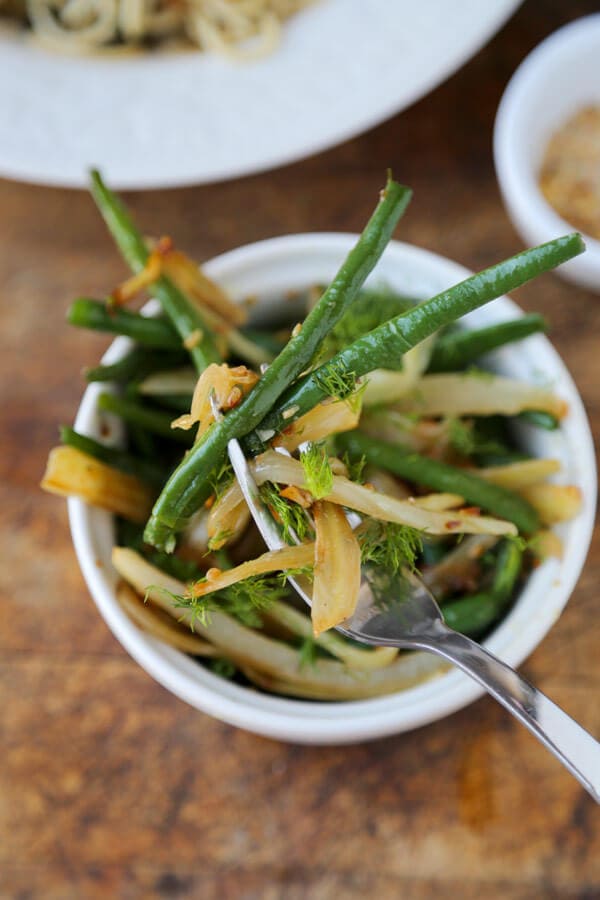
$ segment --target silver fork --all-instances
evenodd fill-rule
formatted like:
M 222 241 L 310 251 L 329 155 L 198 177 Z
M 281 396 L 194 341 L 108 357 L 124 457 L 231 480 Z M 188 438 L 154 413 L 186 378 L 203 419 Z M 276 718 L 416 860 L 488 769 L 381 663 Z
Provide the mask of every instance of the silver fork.
M 428 589 L 416 575 L 407 572 L 392 578 L 381 572 L 367 574 L 364 570 L 356 610 L 337 630 L 358 641 L 372 645 L 425 650 L 438 655 L 451 662 L 475 680 L 524 725 L 559 759 L 596 801 L 600 804 L 600 744 L 565 712 L 515 671 L 474 641 L 446 626 L 437 603 Z M 253 518 L 269 550 L 285 546 L 280 531 L 262 500 L 251 470 L 237 440 L 230 440 L 228 447 L 229 458 Z M 288 579 L 304 601 L 311 606 L 311 585 L 305 578 Z

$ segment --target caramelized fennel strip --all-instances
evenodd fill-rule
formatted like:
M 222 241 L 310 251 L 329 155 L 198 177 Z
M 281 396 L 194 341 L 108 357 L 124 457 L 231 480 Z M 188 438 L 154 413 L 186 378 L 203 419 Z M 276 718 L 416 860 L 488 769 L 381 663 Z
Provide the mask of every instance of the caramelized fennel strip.
M 333 476 L 333 491 L 324 499 L 382 520 L 405 524 L 432 534 L 466 533 L 517 534 L 517 529 L 512 523 L 495 518 L 452 511 L 448 513 L 429 511 L 421 508 L 417 503 L 395 499 L 352 482 L 343 476 Z M 261 484 L 266 481 L 306 488 L 304 471 L 301 463 L 274 451 L 267 451 L 255 458 L 251 466 L 257 483 Z
M 491 415 L 495 414 L 514 415 L 527 410 L 532 410 L 548 412 L 560 419 L 566 415 L 567 407 L 565 401 L 550 391 L 529 383 L 486 373 L 465 373 L 456 374 L 427 375 L 422 377 L 413 391 L 399 399 L 394 405 L 397 410 L 431 416 Z
M 318 635 L 340 623 L 352 615 L 356 607 L 361 580 L 361 555 L 359 543 L 341 507 L 325 501 L 316 501 L 312 507 L 316 537 L 315 541 L 314 570 L 311 615 L 314 633 Z
M 468 471 L 501 487 L 517 491 L 521 488 L 536 484 L 561 470 L 560 461 L 553 459 L 532 459 L 499 466 L 476 468 L 469 468 Z
M 50 451 L 44 476 L 40 486 L 45 490 L 63 496 L 77 496 L 90 504 L 120 515 L 129 520 L 138 523 L 144 523 L 150 513 L 155 495 L 155 491 L 135 476 L 118 470 L 71 446 L 62 445 L 54 448 Z
M 283 446 L 288 452 L 293 453 L 303 442 L 318 442 L 331 435 L 356 428 L 360 418 L 360 403 L 349 400 L 320 403 L 307 413 L 296 420 L 273 440 L 274 446 Z M 289 409 L 290 418 L 295 413 L 296 409 L 292 405 Z
M 240 537 L 245 530 L 251 519 L 251 515 L 238 483 L 235 479 L 218 498 L 210 509 L 207 521 L 207 532 L 211 549 L 216 550 L 230 543 Z
M 199 423 L 195 438 L 196 443 L 215 420 L 210 400 L 213 395 L 219 409 L 229 409 L 237 405 L 250 390 L 258 380 L 256 373 L 244 366 L 231 367 L 226 364 L 219 364 L 213 363 L 206 368 L 198 378 L 192 398 L 190 412 L 180 416 L 171 423 L 171 427 L 187 430 Z
M 546 483 L 538 483 L 521 489 L 519 493 L 534 507 L 540 518 L 542 524 L 549 525 L 555 524 L 572 519 L 580 512 L 582 504 L 582 496 L 581 491 L 577 486 Z
M 254 559 L 245 562 L 233 568 L 222 571 L 214 569 L 208 571 L 206 580 L 198 581 L 190 585 L 188 590 L 187 595 L 193 598 L 202 596 L 222 589 L 252 576 L 286 570 L 302 568 L 313 565 L 315 557 L 315 544 L 311 542 L 269 551 Z

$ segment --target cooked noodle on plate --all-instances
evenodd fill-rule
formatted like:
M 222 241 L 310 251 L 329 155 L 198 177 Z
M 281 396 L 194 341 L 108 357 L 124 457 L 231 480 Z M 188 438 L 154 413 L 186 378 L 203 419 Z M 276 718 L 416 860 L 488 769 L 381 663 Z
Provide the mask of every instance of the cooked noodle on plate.
M 216 52 L 239 59 L 257 58 L 272 52 L 279 42 L 282 23 L 289 17 L 315 0 L 24 0 L 20 2 L 0 0 L 0 12 L 26 20 L 36 39 L 59 51 L 81 53 L 161 44 L 168 40 L 183 40 L 205 51 Z

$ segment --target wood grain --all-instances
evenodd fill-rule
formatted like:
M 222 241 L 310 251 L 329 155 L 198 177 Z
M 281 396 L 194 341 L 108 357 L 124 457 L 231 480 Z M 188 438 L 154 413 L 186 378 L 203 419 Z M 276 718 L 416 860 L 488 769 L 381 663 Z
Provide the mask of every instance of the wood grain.
M 59 422 L 70 423 L 82 390 L 81 367 L 97 359 L 107 340 L 66 328 L 65 307 L 75 294 L 100 295 L 125 272 L 87 195 L 0 181 L 3 234 L 0 250 L 3 445 L 0 457 L 2 537 L 0 627 L 0 898 L 14 898 L 329 898 L 373 896 L 379 898 L 590 898 L 600 896 L 600 830 L 595 806 L 557 762 L 490 700 L 484 699 L 445 720 L 409 734 L 348 748 L 303 748 L 254 737 L 195 712 L 159 687 L 125 654 L 97 614 L 76 566 L 63 503 L 38 491 L 38 483 Z M 316 230 L 358 231 L 370 211 L 387 166 L 415 190 L 415 199 L 397 235 L 477 269 L 521 248 L 501 205 L 491 157 L 492 120 L 503 89 L 515 66 L 537 42 L 568 19 L 595 10 L 596 3 L 540 0 L 525 4 L 500 34 L 459 73 L 417 105 L 358 139 L 294 166 L 221 185 L 132 195 L 127 198 L 146 232 L 173 235 L 181 246 L 201 259 L 247 242 L 279 234 Z M 522 670 L 593 732 L 600 735 L 598 594 L 600 547 L 597 535 L 583 575 L 563 616 Z M 600 430 L 599 364 L 600 308 L 597 297 L 548 275 L 517 293 L 519 304 L 549 315 L 554 341 L 581 389 L 597 442 Z

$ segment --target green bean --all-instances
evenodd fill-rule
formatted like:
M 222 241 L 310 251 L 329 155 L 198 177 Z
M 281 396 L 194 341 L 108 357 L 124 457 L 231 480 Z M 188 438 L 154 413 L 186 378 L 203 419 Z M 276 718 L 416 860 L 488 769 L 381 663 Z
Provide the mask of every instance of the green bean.
M 143 394 L 142 396 L 151 396 L 154 402 L 159 405 L 175 411 L 179 413 L 189 413 L 191 406 L 192 398 L 193 394 L 167 394 L 147 395 Z
M 175 555 L 151 550 L 145 546 L 143 538 L 143 530 L 136 524 L 120 518 L 117 523 L 117 545 L 127 547 L 139 553 L 153 565 L 170 575 L 184 582 L 195 581 L 202 577 L 203 572 L 196 561 L 183 559 Z
M 474 459 L 477 465 L 484 467 L 499 465 L 504 465 L 532 458 L 529 454 L 513 449 L 514 440 L 510 432 L 509 425 L 510 420 L 507 416 L 495 415 L 473 417 L 472 424 L 473 447 L 471 452 L 466 454 Z
M 88 382 L 101 382 L 111 381 L 119 383 L 128 383 L 134 378 L 141 379 L 157 371 L 166 371 L 181 366 L 187 359 L 186 351 L 166 350 L 150 350 L 143 347 L 134 347 L 113 364 L 104 364 L 86 369 L 84 373 Z
M 152 286 L 152 293 L 158 300 L 182 340 L 186 339 L 196 333 L 200 335 L 200 340 L 188 351 L 198 371 L 202 371 L 211 363 L 221 360 L 211 333 L 196 307 L 192 305 L 183 293 L 166 276 L 160 276 Z M 93 170 L 91 174 L 93 196 L 110 232 L 126 261 L 136 274 L 146 266 L 149 254 L 143 236 L 139 233 L 121 202 L 104 184 L 99 173 Z
M 154 434 L 165 437 L 189 447 L 193 442 L 193 431 L 186 431 L 171 427 L 172 415 L 163 411 L 151 408 L 138 402 L 113 394 L 103 393 L 98 396 L 97 406 L 101 410 L 114 413 L 126 421 L 139 426 Z
M 157 443 L 158 437 L 139 425 L 129 421 L 127 424 L 127 433 L 129 445 L 138 454 L 144 458 L 149 459 L 156 459 L 160 452 Z M 163 473 L 163 483 L 169 471 Z
M 538 314 L 529 314 L 517 319 L 488 326 L 480 329 L 455 331 L 442 335 L 436 343 L 430 360 L 428 372 L 442 372 L 459 370 L 474 362 L 481 356 L 508 343 L 519 341 L 533 334 L 547 329 L 546 319 Z
M 159 487 L 164 483 L 165 477 L 164 468 L 149 460 L 139 458 L 119 448 L 107 446 L 88 436 L 81 434 L 69 427 L 61 426 L 60 435 L 62 443 L 75 448 L 111 466 L 129 474 L 133 474 L 150 484 Z
M 415 453 L 412 449 L 384 442 L 356 431 L 338 435 L 336 439 L 338 446 L 352 457 L 365 457 L 368 463 L 386 469 L 401 478 L 436 491 L 454 493 L 463 497 L 467 504 L 479 507 L 494 515 L 514 523 L 522 533 L 531 533 L 537 529 L 539 522 L 535 510 L 519 495 L 445 463 Z
M 399 357 L 427 337 L 458 318 L 503 294 L 513 290 L 543 272 L 553 268 L 583 251 L 585 247 L 580 234 L 573 233 L 521 253 L 470 277 L 380 326 L 357 340 L 326 363 L 301 379 L 280 397 L 276 406 L 260 424 L 260 431 L 267 434 L 279 432 L 331 394 L 333 384 L 347 384 L 351 390 L 351 381 L 377 368 L 390 368 L 390 360 L 398 361 Z M 244 445 L 248 452 L 258 453 L 265 445 L 258 432 L 248 437 Z
M 532 458 L 530 454 L 525 453 L 518 451 L 507 451 L 501 452 L 488 452 L 475 454 L 477 467 L 485 467 L 502 466 L 525 461 Z
M 517 418 L 530 424 L 546 430 L 555 430 L 560 427 L 559 420 L 552 414 L 544 411 L 528 410 L 520 413 Z
M 146 528 L 146 541 L 160 548 L 173 549 L 177 532 L 210 494 L 209 474 L 221 463 L 229 439 L 243 436 L 258 425 L 283 391 L 309 364 L 324 338 L 340 319 L 359 291 L 364 281 L 376 264 L 388 243 L 399 219 L 408 204 L 411 194 L 408 188 L 389 180 L 377 206 L 357 243 L 341 266 L 336 276 L 303 323 L 242 403 L 231 411 L 220 423 L 213 425 L 173 473 L 154 507 L 152 516 Z
M 87 298 L 77 298 L 68 310 L 67 319 L 71 325 L 127 336 L 144 346 L 172 350 L 179 350 L 183 347 L 180 338 L 167 320 L 146 316 L 122 308 L 110 309 L 105 302 Z
M 506 601 L 510 599 L 516 582 L 521 570 L 523 557 L 523 551 L 519 541 L 508 539 L 501 544 L 498 555 L 495 578 L 492 587 L 492 592 L 497 599 Z
M 508 540 L 502 543 L 498 552 L 494 580 L 489 590 L 455 600 L 443 605 L 443 617 L 448 626 L 464 634 L 476 636 L 488 629 L 502 614 L 513 596 L 514 589 L 522 567 L 522 551 L 516 542 Z

